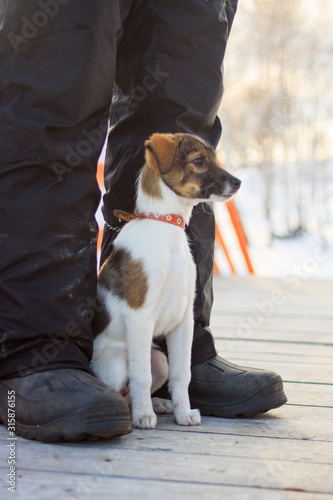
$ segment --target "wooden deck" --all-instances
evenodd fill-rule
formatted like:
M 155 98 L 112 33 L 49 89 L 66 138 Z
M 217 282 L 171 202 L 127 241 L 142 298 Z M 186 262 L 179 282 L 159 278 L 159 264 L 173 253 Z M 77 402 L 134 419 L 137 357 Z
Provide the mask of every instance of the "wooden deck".
M 286 406 L 256 418 L 246 419 L 218 419 L 204 417 L 201 427 L 187 428 L 176 426 L 170 416 L 160 417 L 158 428 L 152 431 L 135 430 L 132 434 L 107 442 L 49 445 L 18 438 L 16 442 L 17 476 L 16 493 L 8 492 L 6 483 L 8 470 L 7 428 L 0 426 L 0 499 L 5 500 L 15 498 L 20 500 L 91 499 L 190 499 L 194 498 L 244 500 L 328 500 L 333 498 L 333 281 L 274 280 L 260 279 L 216 278 L 215 283 L 215 304 L 212 326 L 220 354 L 236 363 L 273 369 L 282 375 L 289 400 Z

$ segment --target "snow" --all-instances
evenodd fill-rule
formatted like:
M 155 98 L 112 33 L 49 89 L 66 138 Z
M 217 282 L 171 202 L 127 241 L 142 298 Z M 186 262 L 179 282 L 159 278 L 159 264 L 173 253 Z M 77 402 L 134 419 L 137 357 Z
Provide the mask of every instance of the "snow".
M 242 185 L 234 200 L 239 212 L 249 243 L 248 251 L 255 271 L 255 275 L 259 277 L 277 277 L 298 276 L 304 279 L 309 278 L 333 278 L 333 241 L 323 242 L 322 238 L 316 233 L 305 233 L 291 238 L 270 240 L 268 223 L 265 214 L 260 179 L 254 169 L 242 169 L 241 172 L 231 172 L 242 179 Z M 242 276 L 249 275 L 226 208 L 223 204 L 216 204 L 215 209 L 218 224 L 236 270 L 236 274 Z M 216 254 L 216 259 L 222 275 L 230 275 L 230 270 L 222 251 L 217 247 Z M 276 219 L 284 219 L 277 212 Z M 322 210 L 322 206 L 318 204 L 318 210 Z

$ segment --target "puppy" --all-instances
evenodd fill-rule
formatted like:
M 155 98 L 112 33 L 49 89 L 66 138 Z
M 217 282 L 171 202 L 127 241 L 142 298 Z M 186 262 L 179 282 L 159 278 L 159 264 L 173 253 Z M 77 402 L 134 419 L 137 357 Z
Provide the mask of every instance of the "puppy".
M 136 209 L 133 215 L 115 211 L 116 216 L 129 221 L 122 229 L 114 242 L 114 249 L 100 270 L 98 282 L 98 303 L 95 325 L 94 351 L 91 368 L 100 379 L 125 395 L 129 390 L 133 427 L 151 429 L 157 426 L 156 412 L 174 412 L 175 421 L 181 425 L 197 425 L 201 423 L 200 412 L 190 407 L 188 388 L 191 376 L 190 362 L 194 322 L 193 317 L 193 306 L 195 291 L 196 271 L 184 228 L 189 222 L 193 206 L 203 201 L 227 201 L 239 190 L 241 182 L 218 165 L 214 151 L 211 146 L 196 136 L 185 134 L 162 134 L 154 133 L 145 144 L 145 163 L 138 180 Z M 158 399 L 152 402 L 151 396 L 168 378 L 172 402 Z M 163 353 L 153 347 L 153 338 L 165 335 L 168 352 L 168 361 Z

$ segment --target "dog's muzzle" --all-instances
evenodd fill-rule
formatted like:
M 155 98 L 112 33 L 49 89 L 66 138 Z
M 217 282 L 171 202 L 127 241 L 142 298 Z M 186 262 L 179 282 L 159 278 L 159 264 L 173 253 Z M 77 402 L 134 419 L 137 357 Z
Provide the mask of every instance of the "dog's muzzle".
M 208 199 L 212 196 L 227 198 L 231 197 L 237 192 L 241 185 L 241 181 L 237 178 L 225 171 L 223 171 L 217 175 L 210 175 L 209 179 L 205 179 L 205 184 L 201 190 L 199 194 L 200 198 Z

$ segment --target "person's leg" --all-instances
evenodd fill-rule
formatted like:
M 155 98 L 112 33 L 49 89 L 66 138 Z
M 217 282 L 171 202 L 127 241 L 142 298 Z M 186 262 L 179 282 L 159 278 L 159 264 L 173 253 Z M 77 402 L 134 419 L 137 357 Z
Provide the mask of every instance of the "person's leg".
M 104 436 L 128 432 L 130 425 L 128 409 L 121 398 L 89 374 L 89 363 L 92 355 L 93 337 L 91 323 L 96 297 L 96 251 L 97 229 L 95 214 L 100 198 L 96 177 L 96 165 L 106 136 L 116 61 L 116 36 L 122 24 L 118 1 L 67 0 L 31 1 L 10 0 L 2 22 L 0 53 L 0 222 L 1 271 L 0 278 L 0 360 L 1 420 L 6 423 L 6 391 L 16 390 L 17 431 L 24 436 L 40 439 L 78 439 L 88 434 Z M 51 426 L 52 421 L 66 416 L 68 426 Z M 82 414 L 76 421 L 69 415 L 81 405 Z M 115 419 L 113 425 L 107 424 L 106 413 Z M 115 404 L 120 411 L 110 411 Z M 53 392 L 58 402 L 54 403 Z
M 144 141 L 154 132 L 184 132 L 197 134 L 216 147 L 221 133 L 221 127 L 217 112 L 221 101 L 223 86 L 221 69 L 230 25 L 223 2 L 205 2 L 188 0 L 165 2 L 136 0 L 118 43 L 116 90 L 112 106 L 112 118 L 115 125 L 109 134 L 105 173 L 106 193 L 103 210 L 106 224 L 103 237 L 101 263 L 108 256 L 116 231 L 110 227 L 119 227 L 119 221 L 113 215 L 113 209 L 133 210 L 136 178 L 143 164 Z M 193 348 L 193 362 L 199 362 L 216 354 L 211 334 L 207 329 L 213 299 L 212 284 L 215 232 L 214 213 L 209 205 L 201 204 L 194 209 L 190 224 L 187 229 L 197 267 L 197 290 L 195 306 L 196 325 Z
M 136 177 L 144 162 L 144 141 L 154 132 L 184 132 L 197 134 L 216 148 L 222 130 L 217 114 L 222 96 L 223 86 L 222 65 L 228 37 L 237 4 L 236 0 L 203 2 L 198 0 L 171 0 L 167 2 L 156 0 L 135 0 L 121 36 L 118 41 L 116 91 L 112 106 L 113 127 L 109 135 L 105 172 L 106 192 L 103 209 L 106 223 L 103 236 L 101 263 L 105 260 L 111 251 L 113 241 L 121 225 L 113 213 L 116 208 L 131 212 L 134 207 Z M 190 393 L 193 404 L 207 412 L 221 416 L 235 416 L 240 406 L 233 404 L 249 398 L 272 384 L 283 392 L 281 379 L 270 372 L 251 371 L 226 364 L 217 356 L 209 324 L 213 299 L 212 284 L 215 234 L 215 222 L 212 210 L 207 204 L 195 207 L 188 230 L 189 238 L 197 268 L 197 285 L 195 307 L 195 324 L 192 354 L 192 378 Z M 272 407 L 272 398 L 266 398 L 266 408 L 262 408 L 262 403 L 252 405 L 248 403 L 238 411 L 243 414 L 252 414 Z M 223 387 L 226 376 L 232 381 Z M 212 396 L 214 409 L 210 408 Z M 278 403 L 286 402 L 283 397 Z

